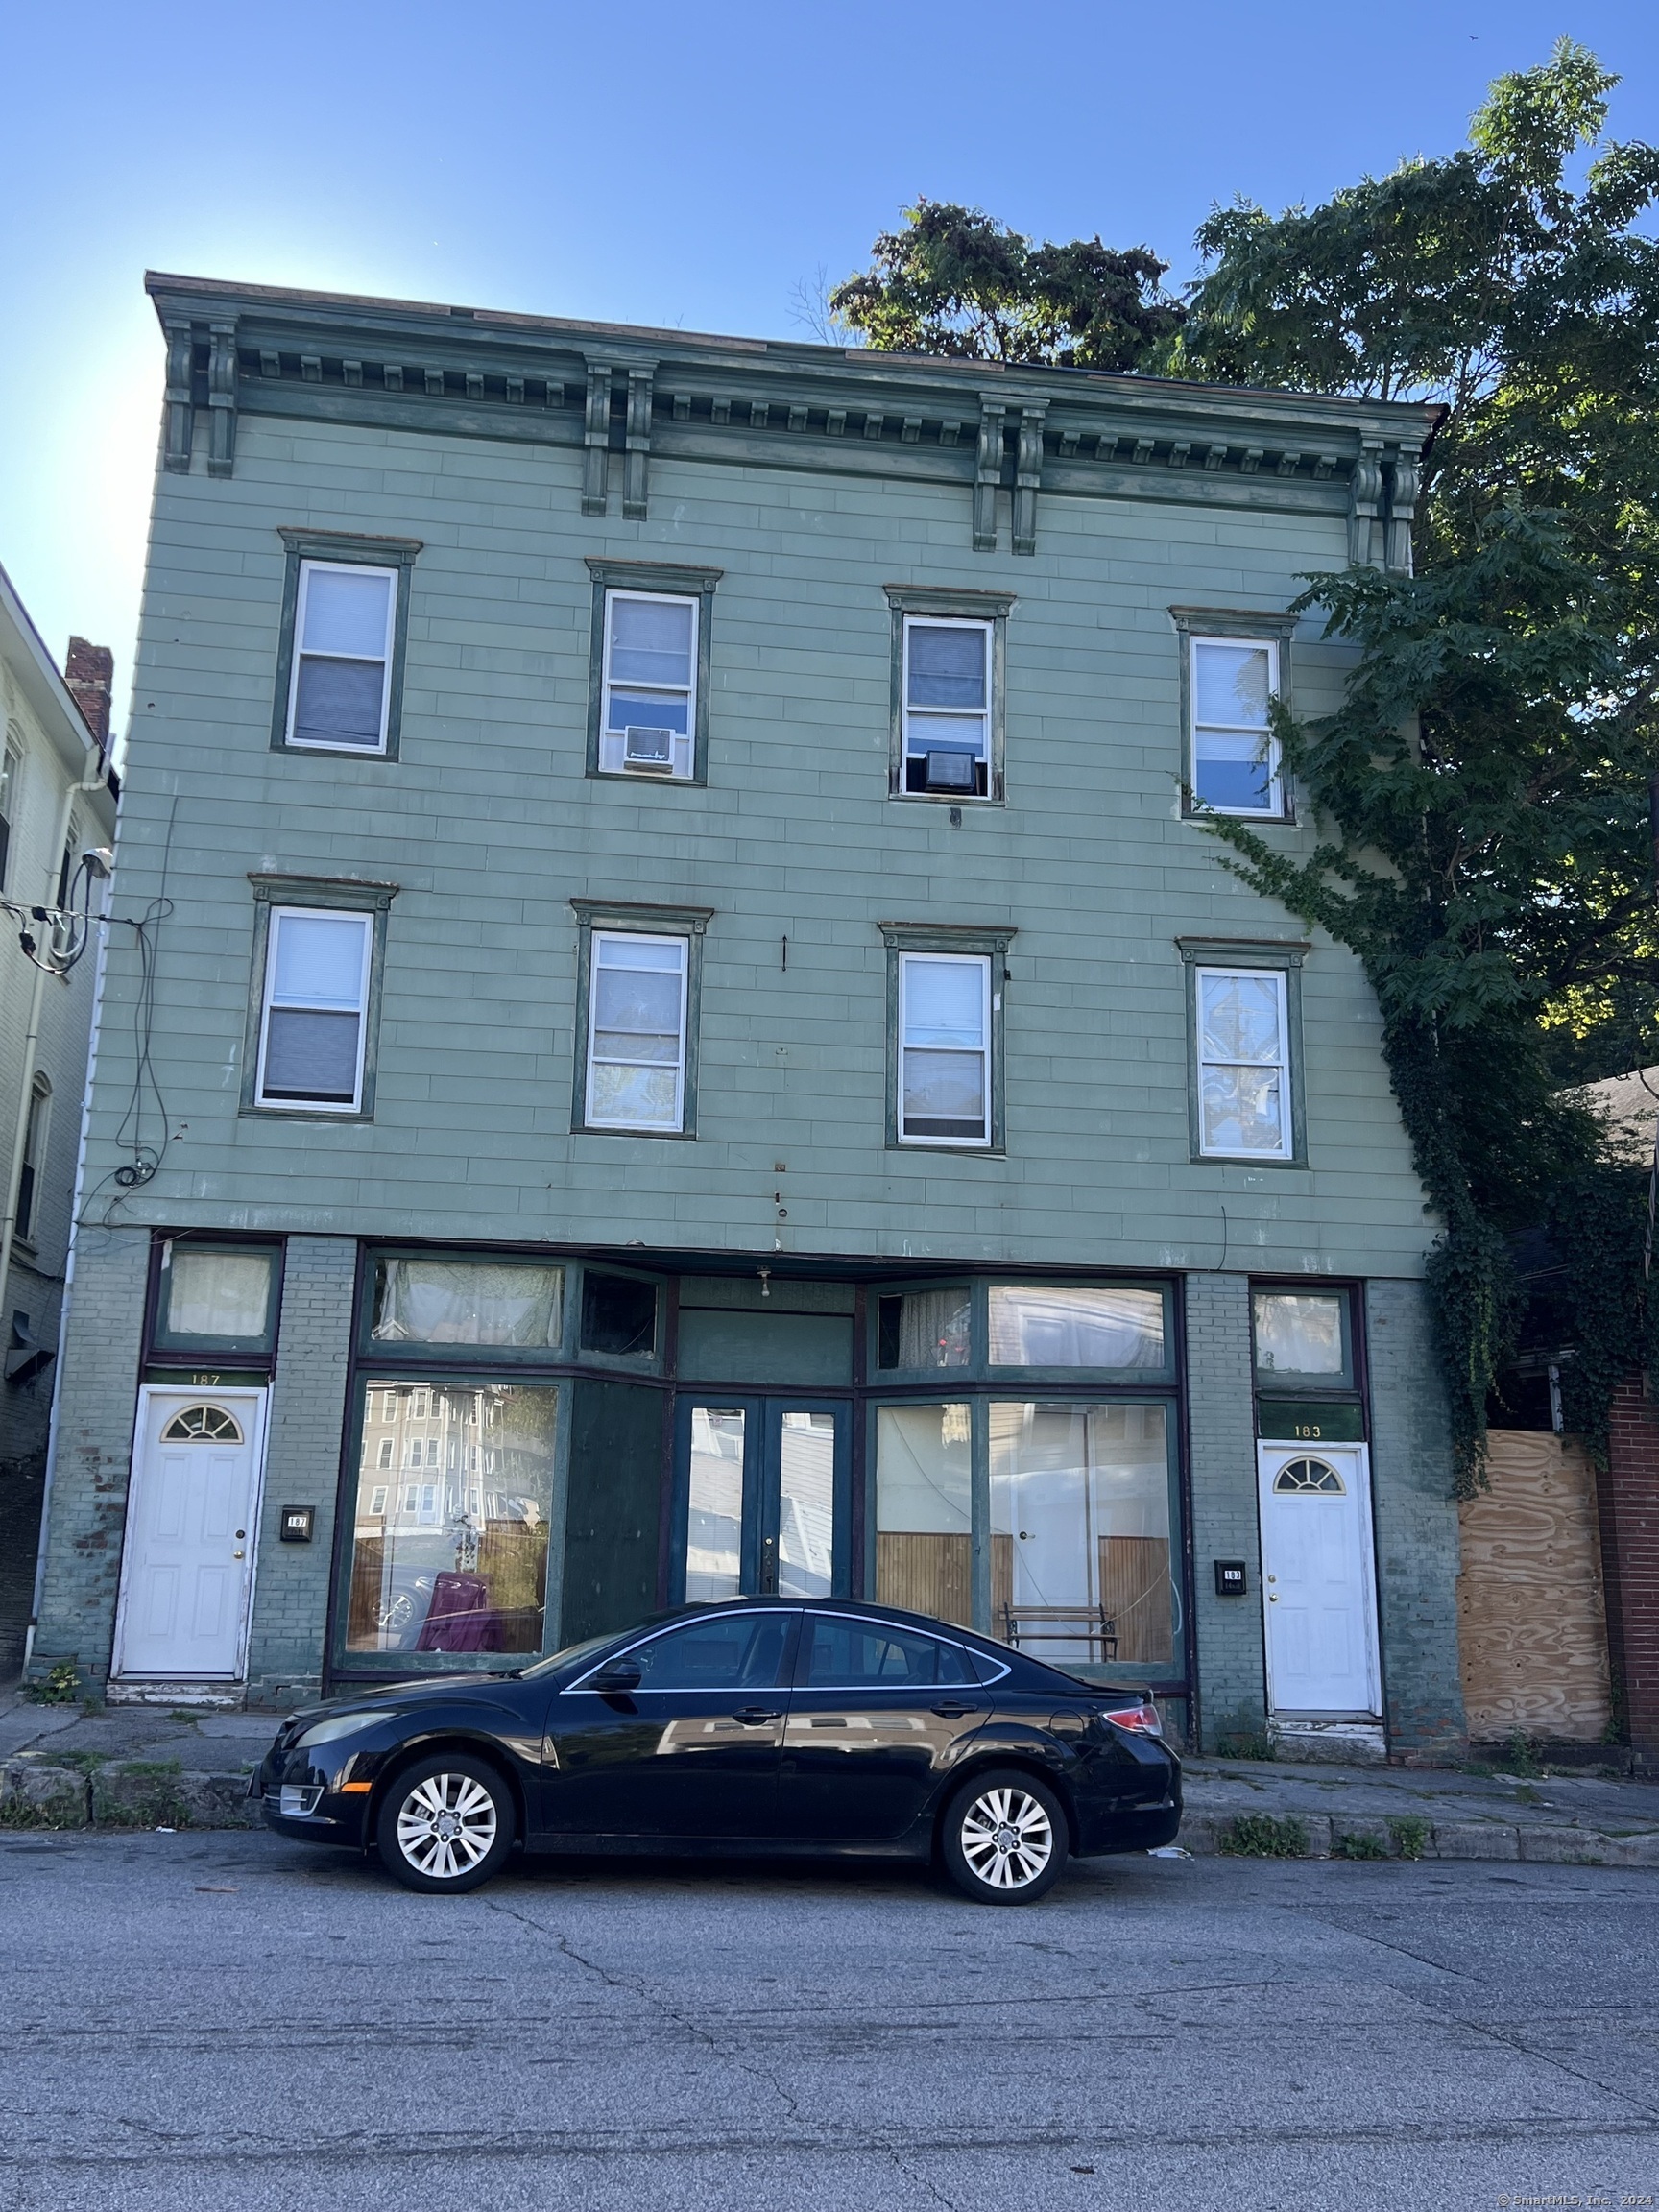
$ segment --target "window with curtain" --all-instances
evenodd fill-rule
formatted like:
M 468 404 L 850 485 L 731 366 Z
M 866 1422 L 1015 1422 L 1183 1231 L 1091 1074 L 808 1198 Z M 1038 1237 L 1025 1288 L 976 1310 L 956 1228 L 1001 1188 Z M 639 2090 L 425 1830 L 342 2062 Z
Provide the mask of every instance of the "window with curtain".
M 689 941 L 685 937 L 594 929 L 591 936 L 586 1118 L 591 1126 L 676 1134 L 684 1127 Z
M 557 1351 L 563 1334 L 564 1271 L 560 1266 L 487 1261 L 466 1262 L 419 1257 L 379 1259 L 375 1263 L 372 1336 L 375 1343 L 429 1343 Z
M 903 618 L 903 790 L 951 796 L 984 796 L 988 792 L 992 712 L 992 623 L 985 621 L 906 614 Z
M 972 1558 L 972 1416 L 967 1403 L 881 1406 L 877 1412 L 877 1497 L 876 1593 L 878 1601 L 967 1625 L 973 1623 Z
M 1289 1160 L 1293 1148 L 1286 974 L 1277 970 L 1200 968 L 1196 972 L 1197 1070 L 1200 1152 L 1205 1156 Z

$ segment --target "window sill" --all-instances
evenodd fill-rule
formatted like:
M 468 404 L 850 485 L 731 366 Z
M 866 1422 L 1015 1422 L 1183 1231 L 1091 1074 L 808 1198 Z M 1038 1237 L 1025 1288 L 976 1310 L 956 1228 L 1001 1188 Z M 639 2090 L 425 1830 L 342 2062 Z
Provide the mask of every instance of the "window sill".
M 1005 1145 L 954 1144 L 926 1141 L 891 1140 L 885 1149 L 902 1155 L 922 1154 L 971 1159 L 1005 1159 L 1007 1154 Z
M 1256 824 L 1265 827 L 1299 827 L 1295 811 L 1287 809 L 1275 812 L 1269 812 L 1184 804 L 1182 809 L 1182 820 L 1199 822 L 1209 819 L 1224 819 Z
M 666 1130 L 639 1127 L 616 1127 L 577 1122 L 572 1125 L 571 1134 L 575 1136 L 592 1136 L 610 1139 L 627 1139 L 656 1142 L 693 1142 L 696 1134 L 693 1130 Z
M 1190 1157 L 1190 1164 L 1214 1167 L 1238 1167 L 1261 1169 L 1307 1171 L 1310 1164 L 1305 1156 L 1286 1158 L 1266 1158 L 1251 1155 L 1234 1155 L 1192 1153 Z
M 238 1118 L 276 1122 L 300 1122 L 346 1125 L 373 1122 L 373 1110 L 364 1108 L 331 1110 L 323 1106 L 281 1106 L 253 1102 L 243 1104 L 238 1111 Z
M 888 798 L 898 803 L 981 808 L 1006 808 L 1006 799 L 1004 794 L 992 795 L 936 792 L 919 792 L 895 789 L 890 786 Z
M 391 740 L 373 747 L 340 743 L 310 742 L 289 738 L 273 742 L 272 750 L 300 755 L 319 755 L 328 757 L 348 757 L 373 761 L 397 761 L 397 746 Z
M 585 773 L 589 780 L 613 781 L 638 787 L 650 787 L 707 788 L 706 776 L 667 774 L 646 771 L 606 768 L 589 766 Z

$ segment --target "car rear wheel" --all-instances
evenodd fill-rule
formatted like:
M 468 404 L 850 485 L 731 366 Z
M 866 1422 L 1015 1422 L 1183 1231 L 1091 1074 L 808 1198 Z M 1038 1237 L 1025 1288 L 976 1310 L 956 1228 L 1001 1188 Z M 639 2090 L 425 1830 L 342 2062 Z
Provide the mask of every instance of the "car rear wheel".
M 1059 1878 L 1069 1857 L 1066 1813 L 1051 1791 L 1027 1771 L 996 1770 L 975 1776 L 957 1792 L 947 1809 L 942 1837 L 944 1864 L 958 1888 L 975 1901 L 1002 1905 L 1025 1904 L 1045 1895 Z
M 375 1824 L 378 1854 L 388 1872 L 410 1888 L 425 1892 L 459 1892 L 474 1888 L 494 1876 L 509 1853 L 514 1839 L 515 1815 L 512 1794 L 502 1776 L 485 1761 L 459 1754 L 434 1756 L 412 1767 L 397 1777 L 386 1793 Z

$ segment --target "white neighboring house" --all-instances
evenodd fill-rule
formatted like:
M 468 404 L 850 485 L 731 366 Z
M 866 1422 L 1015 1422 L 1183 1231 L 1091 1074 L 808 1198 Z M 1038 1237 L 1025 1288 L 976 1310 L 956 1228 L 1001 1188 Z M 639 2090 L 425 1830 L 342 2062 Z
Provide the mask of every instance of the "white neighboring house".
M 84 955 L 65 974 L 48 973 L 30 958 L 18 941 L 26 926 L 50 962 L 61 957 L 67 938 L 48 926 L 0 910 L 0 1680 L 18 1665 L 30 1608 L 98 962 L 99 932 L 91 929 Z M 71 638 L 67 674 L 59 671 L 4 570 L 0 567 L 0 723 L 5 733 L 0 768 L 0 896 L 12 907 L 103 906 L 103 881 L 82 870 L 83 854 L 113 844 L 117 787 L 108 764 L 111 657 L 107 650 Z

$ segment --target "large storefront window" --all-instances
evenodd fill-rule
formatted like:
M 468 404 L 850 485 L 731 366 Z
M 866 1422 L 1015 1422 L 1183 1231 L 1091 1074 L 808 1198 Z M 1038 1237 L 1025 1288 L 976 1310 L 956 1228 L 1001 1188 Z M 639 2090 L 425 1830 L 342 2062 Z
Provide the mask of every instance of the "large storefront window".
M 878 1601 L 972 1626 L 972 1414 L 967 1404 L 881 1406 L 877 1412 L 877 1529 L 876 1594 Z
M 1175 1661 L 1175 1607 L 1171 1565 L 1170 1487 L 1166 1408 L 1160 1404 L 1030 1402 L 991 1402 L 990 1422 L 993 1634 L 1057 1664 L 1131 1662 L 1166 1670 Z
M 375 1263 L 372 1341 L 376 1344 L 442 1344 L 557 1352 L 563 1330 L 564 1269 L 556 1265 L 415 1258 L 384 1258 Z
M 559 1390 L 552 1386 L 441 1382 L 378 1376 L 362 1385 L 362 1423 L 345 1643 L 348 1660 L 396 1660 L 399 1671 L 492 1654 L 534 1654 L 542 1649 L 549 1519 L 553 1489 Z

